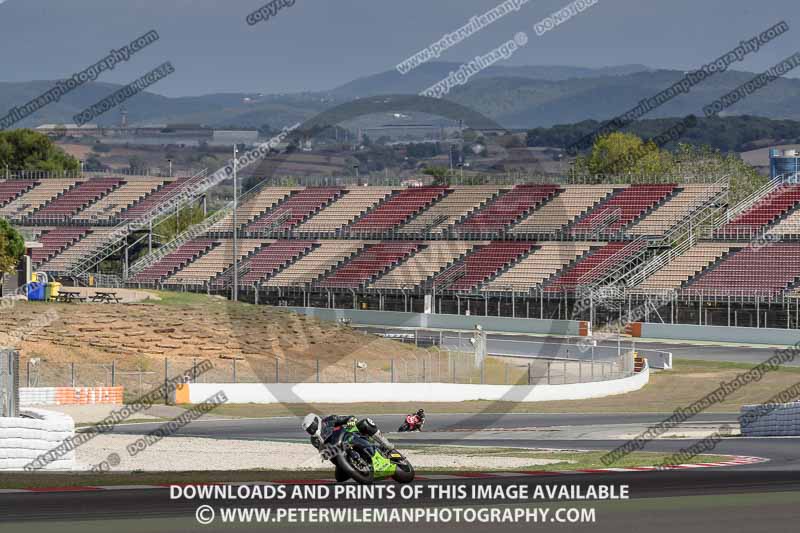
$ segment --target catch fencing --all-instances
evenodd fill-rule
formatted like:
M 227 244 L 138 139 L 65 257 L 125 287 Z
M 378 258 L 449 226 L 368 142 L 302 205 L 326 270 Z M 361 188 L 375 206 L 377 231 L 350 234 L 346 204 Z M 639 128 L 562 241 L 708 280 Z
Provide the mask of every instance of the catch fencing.
M 294 360 L 258 357 L 243 359 L 215 359 L 213 369 L 203 373 L 190 374 L 186 381 L 192 383 L 439 383 L 510 385 L 567 384 L 617 379 L 632 375 L 632 359 L 627 355 L 595 361 L 574 359 L 501 357 L 489 356 L 481 363 L 477 363 L 474 352 L 437 347 L 417 351 L 413 356 L 399 356 L 365 361 L 353 358 L 332 361 L 321 359 Z M 138 367 L 114 362 L 108 364 L 30 362 L 23 367 L 21 375 L 23 387 L 124 387 L 125 400 L 130 400 L 164 384 L 166 380 L 186 373 L 200 363 L 199 359 L 177 360 L 150 361 Z
M 19 355 L 18 351 L 4 348 L 0 348 L 0 417 L 19 417 Z

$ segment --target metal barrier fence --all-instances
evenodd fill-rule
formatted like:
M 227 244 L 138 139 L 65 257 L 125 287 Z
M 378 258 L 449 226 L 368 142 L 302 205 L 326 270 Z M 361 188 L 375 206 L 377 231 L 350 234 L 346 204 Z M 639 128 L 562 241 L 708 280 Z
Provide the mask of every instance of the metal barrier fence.
M 18 351 L 4 348 L 0 348 L 0 417 L 15 417 L 19 416 L 19 355 Z
M 187 381 L 202 383 L 444 383 L 511 385 L 516 384 L 566 384 L 615 379 L 628 376 L 632 373 L 632 363 L 626 365 L 627 355 L 598 361 L 488 356 L 482 364 L 476 364 L 474 353 L 433 347 L 416 357 L 389 357 L 367 361 L 352 359 L 329 361 L 318 359 L 295 361 L 274 358 L 226 359 L 214 359 L 212 370 L 191 376 Z M 185 373 L 202 360 L 196 359 L 183 361 L 166 360 L 162 362 L 152 361 L 137 367 L 109 364 L 28 362 L 20 372 L 23 386 L 38 387 L 84 387 L 123 386 L 126 400 L 138 397 L 164 384 L 166 380 Z

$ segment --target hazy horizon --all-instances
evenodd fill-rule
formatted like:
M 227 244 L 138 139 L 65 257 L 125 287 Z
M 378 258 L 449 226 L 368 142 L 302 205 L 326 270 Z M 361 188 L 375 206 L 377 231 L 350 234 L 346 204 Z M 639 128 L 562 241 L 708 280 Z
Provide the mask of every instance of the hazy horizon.
M 457 7 L 444 1 L 407 0 L 401 4 L 387 0 L 351 0 L 346 7 L 319 0 L 298 0 L 266 21 L 250 26 L 244 18 L 267 2 L 263 0 L 232 0 L 221 5 L 214 0 L 8 0 L 0 3 L 0 62 L 5 66 L 0 81 L 14 82 L 61 79 L 85 68 L 147 31 L 156 29 L 161 39 L 102 76 L 97 81 L 126 84 L 165 61 L 173 63 L 177 72 L 148 89 L 164 96 L 192 96 L 216 93 L 261 93 L 270 94 L 326 91 L 359 78 L 394 69 L 397 64 L 496 5 L 502 0 L 460 0 Z M 792 1 L 776 0 L 757 6 L 743 0 L 694 2 L 678 0 L 666 4 L 650 0 L 598 0 L 595 5 L 538 38 L 533 30 L 534 24 L 570 2 L 565 0 L 543 0 L 530 2 L 446 51 L 436 61 L 461 63 L 488 52 L 520 31 L 527 31 L 531 41 L 499 66 L 567 66 L 595 68 L 640 64 L 653 69 L 693 70 L 783 19 L 791 30 L 732 66 L 732 70 L 759 72 L 796 52 L 793 24 L 800 24 Z

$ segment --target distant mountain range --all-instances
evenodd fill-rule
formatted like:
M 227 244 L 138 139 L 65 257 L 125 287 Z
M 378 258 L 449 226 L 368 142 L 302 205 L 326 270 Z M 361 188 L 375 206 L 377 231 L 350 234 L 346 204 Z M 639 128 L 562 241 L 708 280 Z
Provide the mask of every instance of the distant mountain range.
M 523 129 L 573 123 L 588 119 L 605 120 L 631 109 L 641 100 L 664 90 L 683 76 L 684 72 L 673 70 L 652 70 L 641 64 L 595 69 L 561 66 L 491 67 L 478 74 L 464 86 L 453 89 L 447 98 L 477 110 L 509 128 Z M 277 128 L 309 118 L 328 108 L 360 97 L 388 94 L 415 94 L 446 77 L 461 65 L 454 63 L 433 62 L 421 66 L 404 76 L 393 70 L 361 78 L 325 92 L 280 95 L 238 94 L 213 94 L 197 97 L 171 98 L 144 92 L 125 103 L 131 124 L 192 123 L 220 127 L 256 128 L 264 124 Z M 758 116 L 770 118 L 800 119 L 800 79 L 779 79 L 726 110 L 725 114 Z M 754 73 L 731 71 L 712 76 L 676 98 L 648 114 L 647 118 L 677 117 L 693 113 L 701 116 L 703 107 L 752 78 Z M 88 83 L 18 124 L 29 127 L 45 123 L 71 123 L 74 115 L 117 90 L 121 86 L 105 83 Z M 0 83 L 0 116 L 13 106 L 19 106 L 47 91 L 55 84 L 51 80 L 19 83 Z M 106 125 L 119 124 L 119 109 L 114 109 L 97 119 L 97 124 Z
M 350 100 L 361 97 L 388 94 L 416 94 L 448 76 L 452 72 L 460 69 L 461 63 L 431 62 L 422 65 L 403 76 L 396 70 L 392 70 L 354 80 L 331 91 L 331 94 L 339 98 Z M 565 66 L 523 66 L 519 67 L 493 66 L 482 71 L 472 78 L 470 82 L 500 78 L 508 78 L 545 81 L 558 81 L 609 76 L 620 76 L 651 70 L 643 65 L 623 65 L 625 66 L 598 68 L 597 69 Z

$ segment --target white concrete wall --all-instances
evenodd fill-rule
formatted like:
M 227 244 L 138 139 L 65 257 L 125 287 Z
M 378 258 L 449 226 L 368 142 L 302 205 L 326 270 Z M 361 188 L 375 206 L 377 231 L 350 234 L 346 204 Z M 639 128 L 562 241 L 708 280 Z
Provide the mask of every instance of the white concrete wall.
M 557 385 L 479 385 L 436 383 L 362 383 L 354 384 L 342 383 L 320 384 L 312 383 L 290 384 L 204 384 L 194 383 L 189 385 L 189 401 L 194 404 L 201 403 L 221 390 L 225 392 L 231 403 L 345 403 L 368 402 L 453 402 L 479 400 L 525 402 L 588 399 L 626 393 L 641 389 L 649 382 L 649 368 L 645 367 L 643 371 L 628 378 L 588 383 Z
M 67 439 L 74 436 L 74 422 L 72 418 L 64 414 L 43 410 L 26 408 L 20 411 L 24 417 L 14 418 L 0 418 L 0 471 L 15 470 L 20 471 L 33 460 L 40 455 L 57 447 Z M 47 465 L 43 470 L 72 470 L 75 459 L 74 451 L 70 451 L 65 455 Z
M 641 338 L 658 339 L 713 341 L 733 342 L 777 345 L 790 345 L 800 342 L 800 330 L 794 329 L 715 326 L 706 326 L 679 324 L 642 323 Z

